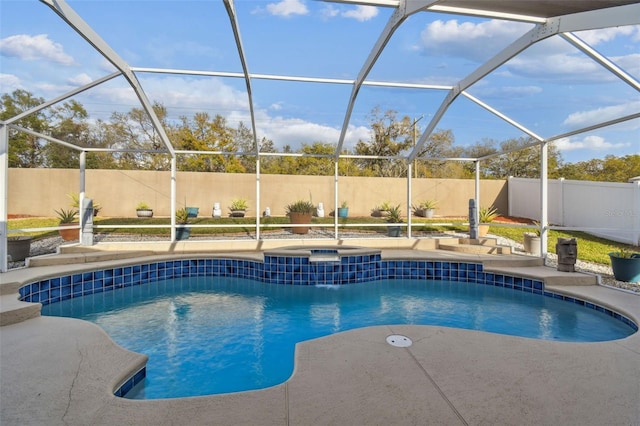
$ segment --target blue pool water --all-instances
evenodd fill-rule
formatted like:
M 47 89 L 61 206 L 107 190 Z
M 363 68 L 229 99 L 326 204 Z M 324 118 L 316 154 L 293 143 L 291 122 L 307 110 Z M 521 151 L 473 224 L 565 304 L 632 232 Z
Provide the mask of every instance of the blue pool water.
M 548 340 L 589 342 L 621 339 L 635 331 L 623 322 L 595 310 L 543 296 L 504 288 L 449 281 L 417 280 L 386 280 L 339 286 L 306 286 L 272 285 L 239 278 L 207 277 L 173 279 L 85 296 L 43 306 L 42 314 L 80 318 L 99 324 L 120 346 L 149 356 L 145 381 L 126 396 L 130 398 L 152 399 L 216 394 L 268 387 L 287 381 L 293 370 L 295 343 L 359 327 L 389 324 L 417 324 L 447 326 Z

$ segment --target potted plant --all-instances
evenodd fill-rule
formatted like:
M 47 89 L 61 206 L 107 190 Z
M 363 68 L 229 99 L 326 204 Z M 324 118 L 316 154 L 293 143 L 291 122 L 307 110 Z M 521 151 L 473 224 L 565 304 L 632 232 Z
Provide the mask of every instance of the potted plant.
M 153 216 L 153 211 L 149 205 L 144 202 L 139 202 L 136 207 L 136 211 L 137 217 L 141 217 L 150 218 Z
M 540 249 L 541 245 L 540 228 L 540 224 L 534 221 L 533 224 L 536 225 L 536 229 L 532 232 L 525 232 L 523 236 L 524 240 L 523 244 L 525 252 L 532 254 L 540 254 L 541 250 Z
M 10 262 L 16 262 L 23 261 L 29 256 L 30 252 L 30 245 L 32 240 L 32 236 L 13 236 L 7 238 L 7 253 L 10 258 Z
M 79 194 L 77 193 L 70 193 L 66 195 L 72 200 L 71 205 L 71 207 L 77 209 L 79 212 L 80 208 L 80 201 Z M 97 216 L 102 207 L 101 206 L 97 201 L 93 200 L 93 213 L 94 217 Z
M 402 217 L 401 212 L 400 205 L 390 207 L 386 221 L 389 223 L 402 223 Z M 399 237 L 401 234 L 401 226 L 388 226 L 388 237 Z
M 388 216 L 389 211 L 392 207 L 391 203 L 388 201 L 384 201 L 383 203 L 378 206 L 375 207 L 372 211 L 372 216 L 377 217 L 384 217 Z
M 311 219 L 314 212 L 316 211 L 316 207 L 309 201 L 299 200 L 290 204 L 285 207 L 286 213 L 290 218 L 291 224 L 304 224 L 311 223 Z M 295 234 L 307 234 L 309 229 L 308 227 L 292 227 L 292 232 Z
M 493 206 L 490 207 L 480 207 L 479 211 L 479 215 L 478 236 L 484 236 L 488 234 L 489 228 L 489 224 L 498 216 L 497 209 Z
M 418 206 L 415 210 L 416 215 L 421 217 L 432 218 L 437 204 L 437 200 L 425 200 L 420 202 Z
M 348 216 L 348 203 L 345 201 L 343 201 L 341 205 L 338 209 L 338 217 L 343 218 L 347 218 Z
M 248 203 L 246 199 L 240 198 L 234 198 L 229 208 L 231 217 L 244 217 L 248 207 Z
M 196 218 L 198 215 L 199 211 L 199 207 L 185 207 L 185 209 L 187 212 L 189 218 Z
M 185 225 L 189 223 L 189 219 L 190 217 L 187 208 L 181 208 L 175 212 L 176 223 L 180 225 Z M 190 236 L 190 227 L 183 226 L 176 228 L 176 240 L 187 240 Z
M 59 220 L 59 226 L 64 227 L 71 227 L 78 226 L 77 217 L 79 211 L 72 209 L 66 210 L 62 208 L 59 210 L 54 210 L 58 216 Z M 77 229 L 60 229 L 59 232 L 64 241 L 71 241 L 79 239 L 79 233 L 80 231 L 78 227 Z
M 627 282 L 640 282 L 640 253 L 634 253 L 627 249 L 622 248 L 617 252 L 610 252 L 609 255 L 614 276 L 616 280 Z

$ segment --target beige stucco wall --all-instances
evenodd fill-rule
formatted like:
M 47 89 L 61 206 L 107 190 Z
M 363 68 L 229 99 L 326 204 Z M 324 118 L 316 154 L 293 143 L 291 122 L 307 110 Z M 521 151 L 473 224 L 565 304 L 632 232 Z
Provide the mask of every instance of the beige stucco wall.
M 169 172 L 138 171 L 132 170 L 86 170 L 86 196 L 92 198 L 102 206 L 100 216 L 117 217 L 135 216 L 135 206 L 143 200 L 153 208 L 155 216 L 170 216 L 170 204 L 171 182 Z M 9 169 L 8 211 L 10 215 L 55 216 L 54 209 L 69 208 L 70 199 L 67 194 L 79 191 L 80 171 L 69 169 Z M 200 216 L 210 216 L 215 201 L 220 203 L 224 214 L 228 213 L 228 207 L 233 198 L 241 197 L 249 200 L 249 216 L 256 216 L 256 175 L 245 174 L 178 172 L 176 182 L 178 207 L 186 205 L 200 207 Z M 260 177 L 260 198 L 261 212 L 269 205 L 272 215 L 284 215 L 286 205 L 298 199 L 312 200 L 314 204 L 323 203 L 327 214 L 333 210 L 334 190 L 334 176 L 260 175 Z M 401 205 L 405 216 L 407 201 L 407 179 L 398 178 L 340 177 L 338 191 L 340 195 L 338 202 L 348 201 L 350 216 L 369 216 L 373 208 L 385 201 Z M 412 179 L 412 204 L 427 199 L 435 199 L 438 203 L 437 216 L 466 216 L 468 211 L 468 200 L 474 196 L 474 181 L 458 179 Z M 481 205 L 495 205 L 501 213 L 507 213 L 507 182 L 503 180 L 481 180 Z

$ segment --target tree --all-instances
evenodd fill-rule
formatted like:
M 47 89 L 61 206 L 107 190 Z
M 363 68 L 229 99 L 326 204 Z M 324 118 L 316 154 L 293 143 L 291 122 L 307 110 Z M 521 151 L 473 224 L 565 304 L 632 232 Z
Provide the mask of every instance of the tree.
M 382 115 L 379 107 L 375 107 L 370 114 L 371 138 L 368 142 L 359 140 L 355 147 L 355 154 L 360 155 L 392 157 L 398 156 L 410 148 L 413 142 L 413 132 L 411 119 L 406 116 L 400 121 L 397 120 L 397 111 L 389 110 Z M 376 176 L 395 177 L 406 175 L 407 165 L 405 159 L 381 158 L 379 159 L 363 159 L 357 160 L 360 167 L 371 169 Z
M 413 148 L 420 130 L 417 125 L 410 117 L 406 116 L 398 121 L 396 111 L 389 110 L 382 114 L 378 106 L 370 112 L 371 139 L 367 141 L 358 141 L 354 150 L 355 154 L 362 155 L 394 157 L 407 156 Z M 415 175 L 419 177 L 447 177 L 451 173 L 458 174 L 462 172 L 461 166 L 444 161 L 439 161 L 434 159 L 451 157 L 456 151 L 453 146 L 455 139 L 452 131 L 439 129 L 431 134 L 417 152 L 415 166 Z M 366 175 L 402 177 L 407 174 L 407 161 L 403 158 L 384 158 L 379 159 L 358 159 L 354 161 L 361 167 L 361 174 Z
M 237 150 L 246 153 L 255 153 L 256 150 L 253 133 L 243 122 L 240 122 L 237 128 L 233 130 L 233 134 L 232 137 Z M 239 157 L 239 160 L 246 172 L 255 173 L 256 169 L 256 157 L 245 155 Z
M 418 158 L 422 158 L 435 159 L 440 158 L 455 157 L 457 153 L 453 145 L 455 141 L 455 137 L 450 129 L 444 130 L 440 129 L 432 133 L 418 152 Z M 417 161 L 416 164 L 415 176 L 420 177 L 436 177 L 440 178 L 449 177 L 461 177 L 462 169 L 461 164 L 448 161 L 428 160 L 430 161 Z
M 43 151 L 44 141 L 33 135 L 17 131 L 9 131 L 9 146 L 8 159 L 9 167 L 42 167 L 45 163 L 45 159 Z M 43 103 L 44 99 L 35 97 L 30 93 L 21 89 L 17 89 L 10 94 L 2 94 L 0 109 L 0 120 L 6 120 L 14 117 L 23 112 L 31 109 Z M 46 134 L 49 128 L 47 114 L 41 110 L 16 121 L 16 125 L 32 130 L 39 133 Z
M 196 113 L 192 119 L 181 117 L 181 124 L 174 133 L 176 147 L 181 150 L 194 151 L 203 151 L 237 152 L 237 147 L 233 137 L 235 132 L 227 126 L 225 118 L 217 114 L 212 120 L 207 113 Z M 194 154 L 183 154 L 182 159 L 179 163 L 179 170 L 217 172 L 242 173 L 246 170 L 236 155 L 208 154 Z
M 300 150 L 301 153 L 313 155 L 315 156 L 308 156 L 298 157 L 297 160 L 296 174 L 317 175 L 334 175 L 334 158 L 336 147 L 334 144 L 319 142 L 315 142 L 311 145 L 303 144 Z M 324 157 L 317 157 L 314 155 L 319 155 Z
M 510 177 L 539 178 L 541 171 L 540 165 L 541 153 L 541 146 L 523 147 L 535 141 L 530 138 L 521 137 L 506 140 L 499 143 L 488 138 L 466 149 L 465 153 L 468 157 L 477 158 L 493 154 L 504 153 L 481 161 L 481 177 L 488 178 L 504 179 Z M 553 178 L 553 173 L 561 162 L 561 154 L 551 142 L 548 146 L 548 164 L 549 176 Z M 473 164 L 469 163 L 465 167 L 470 174 L 475 168 Z
M 94 124 L 90 126 L 89 130 L 91 134 L 89 137 L 92 146 L 98 148 L 111 148 L 116 146 L 115 134 L 110 123 L 106 123 L 101 120 L 97 120 Z M 86 161 L 87 168 L 94 169 L 115 169 L 120 167 L 117 158 L 120 154 L 109 152 L 87 152 Z
M 83 147 L 88 147 L 93 145 L 91 137 L 90 127 L 86 121 L 88 116 L 86 111 L 83 106 L 76 101 L 72 100 L 55 108 L 50 118 L 53 122 L 51 124 L 50 135 L 55 138 L 73 144 Z M 50 142 L 44 146 L 43 150 L 46 157 L 46 166 L 54 168 L 77 168 L 79 164 L 79 159 L 80 151 L 52 142 Z
M 141 108 L 132 108 L 128 113 L 113 112 L 111 116 L 111 122 L 105 125 L 104 140 L 111 144 L 110 148 L 126 150 L 164 150 L 165 146 L 157 132 L 148 114 Z M 170 165 L 169 158 L 165 156 L 153 155 L 146 153 L 130 151 L 123 151 L 113 154 L 120 168 L 131 169 L 168 170 Z M 167 113 L 166 108 L 156 101 L 153 105 L 153 110 L 168 134 L 170 130 L 166 121 Z
M 622 157 L 617 157 L 609 155 L 602 159 L 595 159 L 574 163 L 565 164 L 558 168 L 556 175 L 559 177 L 563 177 L 567 179 L 578 180 L 617 182 L 626 182 L 633 177 L 640 176 L 640 154 L 635 154 Z

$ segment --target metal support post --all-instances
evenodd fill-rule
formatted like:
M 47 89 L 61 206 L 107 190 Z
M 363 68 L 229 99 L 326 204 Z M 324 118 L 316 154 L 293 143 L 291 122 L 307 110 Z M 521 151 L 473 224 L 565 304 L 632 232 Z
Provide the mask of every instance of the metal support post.
M 171 223 L 171 241 L 174 242 L 176 241 L 176 220 L 175 216 L 176 206 L 176 177 L 177 173 L 176 171 L 177 167 L 177 163 L 175 155 L 171 159 L 171 175 L 170 190 L 171 198 L 170 202 L 171 218 L 170 225 Z
M 0 124 L 0 273 L 8 271 L 8 248 L 7 244 L 8 222 L 8 128 L 5 124 Z

